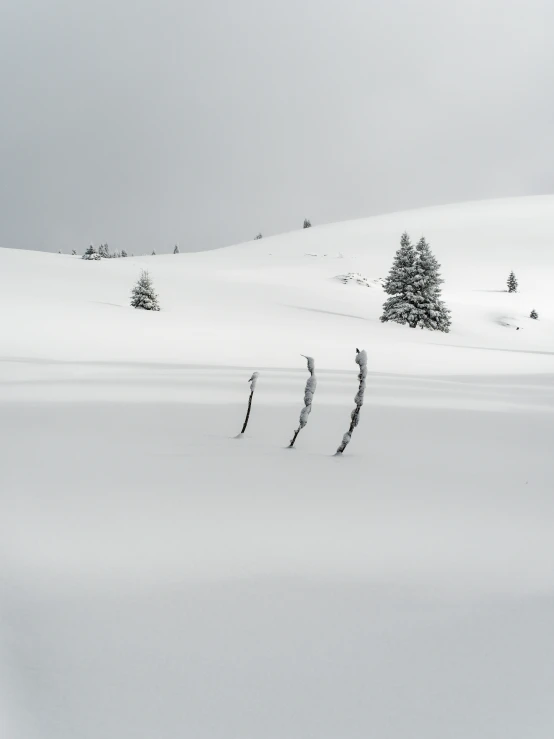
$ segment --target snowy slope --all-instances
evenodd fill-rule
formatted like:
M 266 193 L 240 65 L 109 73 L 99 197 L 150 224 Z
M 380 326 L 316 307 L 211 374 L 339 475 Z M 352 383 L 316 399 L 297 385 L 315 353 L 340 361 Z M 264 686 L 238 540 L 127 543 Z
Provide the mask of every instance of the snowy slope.
M 371 370 L 397 373 L 550 372 L 554 329 L 554 198 L 543 197 L 429 209 L 310 229 L 206 253 L 154 256 L 95 262 L 67 256 L 0 250 L 0 265 L 4 286 L 1 301 L 10 308 L 11 319 L 3 338 L 3 356 L 95 361 L 113 360 L 256 366 L 295 367 L 299 353 L 317 354 L 320 365 L 330 368 L 349 368 L 352 348 L 364 343 L 371 356 Z M 340 283 L 332 277 L 354 271 L 370 279 L 386 276 L 404 228 L 416 239 L 424 233 L 442 264 L 446 299 L 453 313 L 453 330 L 446 336 L 379 323 L 383 292 Z M 160 315 L 138 313 L 129 307 L 129 292 L 142 267 L 150 269 L 163 308 Z M 512 268 L 519 279 L 520 291 L 516 296 L 505 293 L 505 281 Z M 537 308 L 541 319 L 535 323 L 527 318 L 532 308 Z
M 0 375 L 0 733 L 14 739 L 177 739 L 306 739 L 418 738 L 425 739 L 551 739 L 554 730 L 551 689 L 554 679 L 554 503 L 551 454 L 554 397 L 554 196 L 434 208 L 314 228 L 210 252 L 87 262 L 70 256 L 0 249 L 2 328 Z M 446 300 L 453 313 L 453 332 L 441 335 L 378 322 L 384 295 L 376 281 L 387 274 L 402 231 L 426 236 L 443 267 Z M 355 346 L 369 351 L 368 386 L 360 423 L 343 459 L 332 456 L 348 425 L 356 385 Z M 309 421 L 292 451 L 286 449 L 302 407 L 307 371 L 301 353 L 315 356 L 318 385 Z M 163 310 L 148 314 L 129 308 L 130 289 L 143 267 L 150 270 Z M 261 372 L 246 438 L 237 440 L 248 400 L 248 379 L 255 368 Z M 350 272 L 367 277 L 370 287 L 334 279 Z M 513 268 L 521 291 L 508 296 L 504 285 Z M 527 318 L 536 307 L 540 321 Z

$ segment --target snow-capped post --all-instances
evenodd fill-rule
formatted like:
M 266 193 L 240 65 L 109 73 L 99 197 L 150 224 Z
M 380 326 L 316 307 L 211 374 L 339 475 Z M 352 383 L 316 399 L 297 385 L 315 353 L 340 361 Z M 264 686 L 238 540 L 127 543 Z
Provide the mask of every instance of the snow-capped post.
M 292 440 L 290 441 L 289 448 L 293 447 L 297 437 L 303 427 L 304 428 L 307 424 L 309 415 L 311 411 L 312 404 L 317 385 L 317 379 L 315 373 L 315 364 L 313 358 L 305 355 L 300 355 L 305 357 L 307 361 L 307 366 L 310 376 L 306 383 L 304 394 L 304 407 L 300 414 L 299 426 L 294 432 Z
M 342 454 L 350 441 L 353 431 L 359 422 L 359 416 L 364 400 L 364 396 L 366 384 L 367 368 L 367 354 L 365 350 L 360 350 L 356 348 L 356 356 L 355 361 L 359 366 L 359 375 L 358 373 L 359 387 L 354 400 L 356 405 L 351 414 L 351 421 L 349 429 L 344 435 L 341 443 L 335 455 Z
M 248 381 L 250 384 L 250 393 L 248 405 L 247 412 L 243 426 L 239 436 L 241 436 L 244 434 L 247 427 L 250 415 L 254 392 L 256 387 L 258 376 L 259 378 L 259 374 L 256 370 Z

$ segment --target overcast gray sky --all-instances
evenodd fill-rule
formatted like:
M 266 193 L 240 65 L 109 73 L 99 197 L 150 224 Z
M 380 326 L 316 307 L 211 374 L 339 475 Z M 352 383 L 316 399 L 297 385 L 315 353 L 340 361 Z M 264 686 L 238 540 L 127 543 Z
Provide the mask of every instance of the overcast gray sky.
M 554 4 L 549 0 L 283 0 L 196 0 L 0 0 L 1 193 L 0 246 L 70 251 L 107 240 L 111 246 L 139 252 L 169 250 L 177 240 L 183 250 L 205 249 L 299 228 L 305 216 L 317 224 L 421 206 L 481 198 L 554 192 Z

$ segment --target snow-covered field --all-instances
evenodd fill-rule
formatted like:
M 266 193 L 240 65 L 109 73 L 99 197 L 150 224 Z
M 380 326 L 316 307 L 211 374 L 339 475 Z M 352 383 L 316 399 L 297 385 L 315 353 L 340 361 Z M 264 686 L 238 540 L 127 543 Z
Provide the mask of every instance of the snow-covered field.
M 554 734 L 554 466 L 552 460 L 554 406 L 554 196 L 441 207 L 314 228 L 211 252 L 87 262 L 72 256 L 0 249 L 2 324 L 0 355 L 0 735 L 15 739 L 409 739 L 551 739 Z M 378 322 L 384 296 L 378 279 L 386 276 L 404 229 L 416 240 L 424 233 L 442 266 L 445 300 L 452 311 L 453 331 L 444 335 Z M 347 427 L 356 387 L 355 347 L 369 352 L 368 388 L 359 426 L 343 457 L 332 456 Z M 293 450 L 286 449 L 302 407 L 307 371 L 301 353 L 315 357 L 318 382 L 312 413 Z M 142 268 L 148 268 L 160 297 L 161 313 L 130 309 L 129 293 Z M 248 400 L 248 377 L 261 371 L 246 437 L 237 440 Z M 510 296 L 504 288 L 510 269 L 516 273 L 521 291 Z M 365 283 L 336 279 L 350 273 L 368 279 Z

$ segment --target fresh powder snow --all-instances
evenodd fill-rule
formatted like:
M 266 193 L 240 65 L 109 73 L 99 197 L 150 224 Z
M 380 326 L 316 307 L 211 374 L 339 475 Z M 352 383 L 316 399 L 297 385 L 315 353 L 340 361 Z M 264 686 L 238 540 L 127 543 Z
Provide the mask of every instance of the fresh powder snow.
M 303 229 L 211 252 L 175 254 L 92 260 L 70 255 L 0 249 L 2 340 L 0 360 L 0 735 L 14 739 L 284 739 L 407 739 L 550 739 L 554 734 L 554 502 L 552 464 L 554 404 L 554 196 L 451 205 Z M 371 282 L 389 273 L 404 230 L 416 245 L 423 235 L 441 266 L 442 299 L 451 312 L 449 334 L 379 321 L 387 295 L 378 284 L 372 289 L 345 288 L 336 275 L 363 275 Z M 306 381 L 306 367 L 298 355 L 316 357 L 318 381 L 312 414 L 292 453 L 286 449 Z M 364 407 L 344 454 L 334 456 L 358 391 L 357 347 L 367 350 Z M 162 310 L 134 310 L 128 298 L 142 270 L 149 271 Z M 234 438 L 244 418 L 253 368 L 260 372 L 247 431 L 239 443 Z M 517 292 L 509 293 L 506 280 L 512 270 L 517 277 Z

